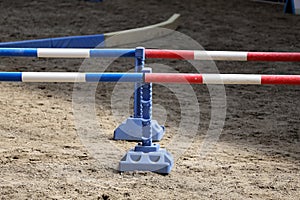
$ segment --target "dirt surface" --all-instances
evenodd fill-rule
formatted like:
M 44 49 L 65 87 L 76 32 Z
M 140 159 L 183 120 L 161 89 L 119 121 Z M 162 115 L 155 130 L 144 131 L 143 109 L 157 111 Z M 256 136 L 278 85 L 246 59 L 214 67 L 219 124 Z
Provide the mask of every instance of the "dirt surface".
M 211 116 L 210 97 L 206 86 L 194 87 L 200 106 L 200 125 L 189 148 L 176 161 L 172 172 L 166 176 L 148 172 L 121 173 L 95 158 L 88 147 L 82 143 L 78 134 L 72 101 L 74 84 L 48 84 L 0 83 L 0 191 L 1 199 L 299 199 L 300 193 L 300 103 L 299 98 L 300 88 L 296 86 L 226 86 L 227 110 L 224 128 L 218 141 L 205 156 L 201 157 L 201 147 L 205 138 Z M 207 1 L 192 0 L 188 1 L 163 1 L 108 0 L 98 3 L 74 0 L 49 1 L 1 1 L 0 2 L 0 42 L 63 36 L 97 34 L 144 26 L 164 21 L 174 13 L 181 13 L 181 24 L 178 31 L 192 38 L 208 50 L 281 51 L 300 51 L 300 17 L 284 14 L 282 6 L 234 0 L 230 1 L 221 0 Z M 77 71 L 82 64 L 82 59 L 53 59 L 13 58 L 1 58 L 0 67 L 2 71 Z M 114 130 L 119 123 L 112 117 L 111 102 L 113 84 L 104 84 L 97 87 L 96 98 L 97 118 L 107 137 L 103 140 L 126 150 L 136 144 L 131 142 L 116 142 L 111 140 Z M 216 62 L 220 73 L 299 74 L 299 63 L 229 62 Z M 168 148 L 167 142 L 171 140 L 179 126 L 181 118 L 178 103 L 171 91 L 157 84 L 154 88 L 154 103 L 160 105 L 159 110 L 167 113 L 165 125 L 167 132 L 162 142 Z M 169 66 L 174 66 L 179 72 L 190 71 L 187 62 L 170 60 L 161 62 Z M 121 67 L 110 66 L 111 71 L 119 71 L 125 66 L 132 67 L 133 63 L 125 59 L 117 62 Z M 154 117 L 161 115 L 154 110 Z M 115 159 L 117 165 L 120 157 Z

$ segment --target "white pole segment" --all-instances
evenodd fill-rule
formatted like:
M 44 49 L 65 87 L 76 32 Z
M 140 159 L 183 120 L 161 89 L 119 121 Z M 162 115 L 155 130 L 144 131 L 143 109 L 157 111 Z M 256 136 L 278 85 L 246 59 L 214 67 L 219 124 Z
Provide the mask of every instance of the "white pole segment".
M 69 49 L 51 48 L 38 48 L 37 51 L 37 55 L 38 57 L 51 58 L 89 58 L 90 56 L 90 49 Z
M 254 75 L 236 74 L 203 74 L 203 84 L 261 84 L 261 75 Z
M 86 82 L 85 75 L 86 74 L 78 73 L 72 73 L 68 72 L 64 73 L 60 72 L 22 72 L 22 82 Z
M 247 61 L 247 53 L 249 52 L 245 52 L 227 51 L 194 51 L 194 59 L 197 60 L 219 60 L 219 61 L 223 60 L 231 61 L 229 60 L 240 61 Z

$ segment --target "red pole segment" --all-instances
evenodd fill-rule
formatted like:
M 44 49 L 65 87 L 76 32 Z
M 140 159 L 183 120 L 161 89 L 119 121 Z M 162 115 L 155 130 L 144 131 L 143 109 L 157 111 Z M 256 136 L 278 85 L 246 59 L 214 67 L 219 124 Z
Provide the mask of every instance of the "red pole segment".
M 203 78 L 201 74 L 191 74 L 165 73 L 146 73 L 145 76 L 145 82 L 160 83 L 178 83 L 195 84 L 203 84 Z
M 194 60 L 194 51 L 186 50 L 170 50 L 152 49 L 146 49 L 145 52 L 146 58 L 154 58 L 175 59 L 179 59 Z
M 299 62 L 300 60 L 300 53 L 298 52 L 290 52 L 292 53 L 286 52 L 248 52 L 247 57 L 247 61 L 267 61 L 276 62 L 274 61 L 283 62 Z
M 295 85 L 300 85 L 300 75 L 262 75 L 261 78 L 261 84 L 274 84 Z

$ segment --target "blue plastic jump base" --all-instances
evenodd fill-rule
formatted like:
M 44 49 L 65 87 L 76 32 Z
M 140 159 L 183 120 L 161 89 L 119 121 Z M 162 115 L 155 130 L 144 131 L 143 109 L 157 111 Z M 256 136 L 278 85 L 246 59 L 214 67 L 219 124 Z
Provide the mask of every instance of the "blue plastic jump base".
M 142 145 L 138 145 L 133 149 L 129 150 L 126 155 L 122 158 L 119 164 L 119 171 L 123 172 L 128 171 L 149 171 L 162 174 L 169 174 L 174 164 L 174 162 L 171 154 L 164 149 L 159 149 L 159 145 L 153 144 L 152 146 L 155 151 L 147 152 L 146 153 L 141 150 L 143 147 Z
M 146 83 L 138 82 L 135 84 L 134 103 L 134 116 L 130 117 L 117 128 L 114 133 L 114 139 L 137 140 L 142 141 L 134 148 L 129 150 L 120 161 L 119 166 L 119 171 L 123 172 L 128 171 L 149 171 L 164 174 L 169 174 L 174 164 L 174 161 L 171 154 L 164 149 L 161 149 L 158 144 L 153 144 L 152 141 L 159 141 L 163 136 L 166 129 L 162 126 L 158 125 L 157 121 L 152 120 L 152 83 Z M 136 49 L 136 55 L 135 53 L 136 63 L 135 72 L 140 73 L 150 73 L 152 72 L 151 68 L 144 68 L 145 52 L 145 48 L 141 47 Z

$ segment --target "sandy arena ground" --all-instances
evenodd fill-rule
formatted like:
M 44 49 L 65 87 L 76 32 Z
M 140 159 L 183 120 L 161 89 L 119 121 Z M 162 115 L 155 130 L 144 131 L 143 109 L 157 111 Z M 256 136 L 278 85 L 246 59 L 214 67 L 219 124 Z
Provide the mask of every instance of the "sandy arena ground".
M 200 123 L 189 149 L 177 159 L 172 172 L 166 176 L 148 172 L 121 173 L 96 159 L 87 146 L 82 143 L 75 125 L 76 119 L 72 105 L 73 84 L 11 83 L 0 83 L 0 191 L 1 199 L 296 199 L 300 198 L 300 103 L 299 98 L 300 88 L 296 86 L 226 86 L 227 108 L 225 123 L 222 133 L 218 141 L 204 157 L 200 157 L 201 147 L 205 138 L 210 119 L 210 97 L 206 86 L 195 86 L 195 93 L 200 104 Z M 0 42 L 63 36 L 97 34 L 144 26 L 164 21 L 174 13 L 181 13 L 181 22 L 178 31 L 194 39 L 207 50 L 276 51 L 300 51 L 300 16 L 283 14 L 283 6 L 257 3 L 246 0 L 218 0 L 210 1 L 196 0 L 184 1 L 150 0 L 146 1 L 128 0 L 105 0 L 101 3 L 93 3 L 77 0 L 15 1 L 1 0 L 0 5 Z M 1 71 L 77 71 L 84 60 L 78 59 L 3 58 L 0 63 Z M 264 74 L 299 74 L 299 63 L 231 62 L 215 62 L 221 73 Z M 114 130 L 119 123 L 112 115 L 110 99 L 114 84 L 104 84 L 98 86 L 96 94 L 97 119 L 106 135 L 105 141 L 126 150 L 136 144 L 131 142 L 116 142 L 111 140 Z M 166 112 L 167 116 L 165 124 L 167 132 L 162 142 L 163 147 L 171 140 L 179 126 L 181 118 L 178 103 L 171 91 L 164 87 L 154 85 L 154 103 L 160 105 L 160 110 Z M 183 61 L 158 61 L 154 62 L 174 67 L 180 72 L 189 72 L 189 64 Z M 133 63 L 126 59 L 120 59 L 109 71 L 129 70 Z M 120 158 L 116 158 L 116 166 Z M 161 115 L 154 112 L 154 116 Z

